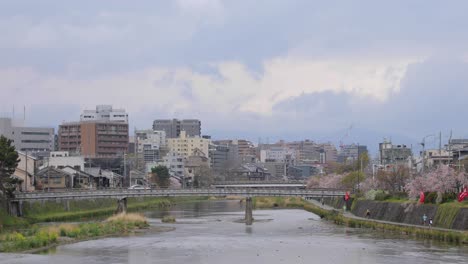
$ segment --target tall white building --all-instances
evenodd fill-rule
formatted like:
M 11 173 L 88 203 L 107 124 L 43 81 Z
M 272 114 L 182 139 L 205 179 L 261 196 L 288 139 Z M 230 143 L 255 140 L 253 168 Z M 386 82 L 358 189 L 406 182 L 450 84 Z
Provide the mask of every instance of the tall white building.
M 166 135 L 165 131 L 143 130 L 139 130 L 135 132 L 136 136 L 136 147 L 137 153 L 142 154 L 145 162 L 152 162 L 157 161 L 160 157 L 160 152 L 161 148 L 166 146 Z
M 2 135 L 9 139 L 13 140 L 13 143 L 17 151 L 20 151 L 32 153 L 49 152 L 54 150 L 55 144 L 54 128 L 40 127 L 34 127 L 16 126 L 13 122 L 11 118 L 0 118 L 0 135 Z
M 110 105 L 97 105 L 95 110 L 84 110 L 80 116 L 80 121 L 104 121 L 117 122 L 128 123 L 128 115 L 125 111 L 125 109 L 115 109 Z

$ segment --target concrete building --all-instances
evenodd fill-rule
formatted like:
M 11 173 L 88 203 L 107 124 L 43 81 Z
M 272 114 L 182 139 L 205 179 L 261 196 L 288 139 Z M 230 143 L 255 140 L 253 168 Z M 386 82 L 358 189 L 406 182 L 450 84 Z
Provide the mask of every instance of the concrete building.
M 210 145 L 209 156 L 212 170 L 216 173 L 224 172 L 228 170 L 238 166 L 241 164 L 241 160 L 239 159 L 238 150 L 238 145 L 229 144 L 223 145 L 224 144 L 218 145 L 213 143 Z
M 260 161 L 263 162 L 280 162 L 290 164 L 294 164 L 294 162 L 296 158 L 296 151 L 292 149 L 285 147 L 273 147 L 268 149 L 260 151 Z
M 389 141 L 384 140 L 384 141 L 385 142 L 379 143 L 380 165 L 384 166 L 390 164 L 398 164 L 402 165 L 407 163 L 409 158 L 412 156 L 412 152 L 410 148 L 409 148 L 405 145 L 394 145 Z
M 446 150 L 447 149 L 451 151 L 457 151 L 460 149 L 467 149 L 468 147 L 468 139 L 451 139 L 446 146 Z
M 240 156 L 256 156 L 257 149 L 256 148 L 253 143 L 247 140 L 242 139 L 238 139 L 233 141 L 233 144 L 238 146 L 239 157 Z
M 290 166 L 288 167 L 288 171 L 287 173 L 289 178 L 296 180 L 305 180 L 309 178 L 310 176 L 317 175 L 321 173 L 321 169 L 319 167 L 311 165 L 296 165 L 294 166 Z
M 427 149 L 429 150 L 425 150 L 421 153 L 421 157 L 423 157 L 424 163 L 426 168 L 436 167 L 437 166 L 442 164 L 445 165 L 452 163 L 453 159 L 453 152 L 447 150 L 441 149 Z
M 118 123 L 128 123 L 128 115 L 125 111 L 124 109 L 115 109 L 110 105 L 98 105 L 95 110 L 84 110 L 81 115 L 80 117 L 80 121 L 106 121 Z
M 13 140 L 13 143 L 17 151 L 21 151 L 38 156 L 48 156 L 48 152 L 53 151 L 55 145 L 54 132 L 54 128 L 40 127 L 27 127 L 14 124 L 13 120 L 9 118 L 0 118 L 0 135 L 2 135 L 9 139 Z
M 68 151 L 55 151 L 50 153 L 50 157 L 48 159 L 45 163 L 45 165 L 51 167 L 55 168 L 62 169 L 68 166 L 77 170 L 84 171 L 85 167 L 85 161 L 83 156 L 70 156 L 70 155 Z
M 296 162 L 311 164 L 315 164 L 320 163 L 322 164 L 332 162 L 336 162 L 337 158 L 337 149 L 333 144 L 329 143 L 317 143 L 308 139 L 300 141 L 286 142 L 281 140 L 276 143 L 272 144 L 260 144 L 259 149 L 263 150 L 282 147 L 291 149 L 295 150 L 295 158 Z
M 343 145 L 337 157 L 337 162 L 342 163 L 351 163 L 355 161 L 357 161 L 359 156 L 364 153 L 368 153 L 367 148 L 367 146 L 363 145 L 352 144 L 350 145 Z
M 210 140 L 196 136 L 197 137 L 188 137 L 185 131 L 180 131 L 180 137 L 176 138 L 167 138 L 167 145 L 171 152 L 177 153 L 182 156 L 186 158 L 190 156 L 194 155 L 195 151 L 200 151 L 205 157 L 209 158 L 209 150 Z
M 336 146 L 331 143 L 322 143 L 321 145 L 320 143 L 321 149 L 321 158 L 320 163 L 324 164 L 325 163 L 336 162 L 337 160 L 338 153 L 336 147 Z M 326 156 L 323 156 L 323 152 L 324 154 Z
M 186 131 L 186 136 L 191 137 L 197 137 L 195 136 L 201 137 L 201 121 L 196 119 L 186 119 L 182 120 L 174 119 L 158 119 L 153 121 L 153 130 L 160 131 L 165 131 L 167 138 L 176 138 L 180 137 L 182 131 Z
M 135 132 L 136 136 L 136 149 L 137 153 L 141 155 L 145 163 L 148 162 L 154 162 L 158 161 L 161 157 L 161 149 L 166 147 L 166 135 L 165 131 L 143 130 L 138 130 Z
M 166 166 L 169 170 L 171 176 L 183 177 L 184 173 L 184 168 L 185 162 L 187 158 L 179 153 L 171 150 L 163 157 L 162 161 L 155 162 L 146 164 L 146 172 L 149 173 L 151 172 L 151 168 L 161 165 Z
M 287 173 L 287 164 L 283 162 L 261 162 L 256 164 L 264 168 L 269 172 L 269 178 L 265 179 L 267 180 L 283 180 Z
M 71 153 L 78 153 L 86 157 L 119 157 L 128 152 L 129 136 L 128 123 L 121 122 L 101 121 L 84 121 L 80 122 L 65 123 L 59 126 L 58 138 L 60 151 L 67 151 Z
M 242 139 L 236 139 L 234 140 L 228 139 L 224 140 L 214 140 L 213 143 L 217 145 L 225 145 L 229 146 L 230 149 L 237 149 L 237 155 L 240 162 L 247 161 L 249 161 L 247 163 L 255 162 L 257 158 L 257 149 L 253 144 L 252 142 Z
M 211 144 L 209 150 L 210 166 L 215 172 L 219 172 L 223 171 L 226 167 L 228 160 L 229 153 L 230 149 L 227 145 L 215 145 Z

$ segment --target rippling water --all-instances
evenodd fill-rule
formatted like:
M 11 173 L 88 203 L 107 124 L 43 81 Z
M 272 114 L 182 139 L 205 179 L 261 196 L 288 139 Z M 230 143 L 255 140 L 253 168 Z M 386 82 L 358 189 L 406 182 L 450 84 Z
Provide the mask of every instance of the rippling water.
M 468 263 L 468 247 L 459 247 L 423 241 L 407 240 L 403 237 L 387 236 L 368 230 L 354 229 L 336 226 L 320 220 L 316 215 L 300 210 L 264 210 L 254 211 L 255 223 L 249 227 L 235 221 L 244 217 L 243 205 L 236 201 L 207 201 L 178 205 L 166 211 L 150 211 L 145 213 L 153 226 L 161 226 L 176 227 L 174 231 L 159 233 L 150 232 L 136 236 L 104 239 L 82 242 L 58 247 L 43 255 L 1 254 L 0 263 L 84 263 L 88 264 L 101 263 L 202 263 L 206 264 L 217 263 L 231 263 L 235 264 L 254 263 L 344 263 L 348 264 L 359 263 Z M 174 224 L 162 224 L 159 219 L 166 214 L 174 215 L 178 222 Z

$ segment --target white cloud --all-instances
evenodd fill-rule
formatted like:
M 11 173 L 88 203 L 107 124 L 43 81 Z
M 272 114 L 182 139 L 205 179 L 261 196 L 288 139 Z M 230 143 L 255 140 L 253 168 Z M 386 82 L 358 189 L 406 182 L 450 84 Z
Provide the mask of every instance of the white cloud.
M 63 103 L 68 104 L 80 104 L 84 107 L 91 107 L 97 104 L 108 103 L 127 108 L 131 112 L 138 112 L 156 105 L 165 109 L 169 112 L 189 113 L 193 111 L 213 111 L 226 114 L 240 111 L 264 115 L 271 115 L 273 106 L 282 101 L 305 94 L 329 91 L 337 93 L 344 93 L 357 97 L 370 97 L 379 102 L 385 101 L 391 93 L 399 91 L 401 79 L 405 76 L 407 66 L 417 60 L 413 58 L 393 58 L 377 60 L 368 59 L 356 60 L 308 60 L 291 57 L 283 57 L 264 62 L 263 74 L 254 74 L 239 62 L 225 62 L 213 64 L 218 74 L 199 73 L 187 68 L 152 68 L 119 74 L 112 74 L 94 79 L 83 80 L 65 76 L 42 75 L 30 69 L 8 69 L 0 70 L 0 87 L 6 90 L 6 95 L 0 99 L 0 103 L 9 104 L 39 104 Z

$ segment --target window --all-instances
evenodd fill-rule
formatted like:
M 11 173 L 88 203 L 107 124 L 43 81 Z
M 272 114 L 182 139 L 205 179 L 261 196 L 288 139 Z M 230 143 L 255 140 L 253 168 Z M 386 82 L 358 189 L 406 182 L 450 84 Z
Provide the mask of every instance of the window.
M 48 132 L 32 132 L 24 131 L 20 133 L 23 135 L 50 135 L 50 133 Z
M 49 143 L 52 141 L 48 140 L 23 140 L 20 142 L 25 143 Z

